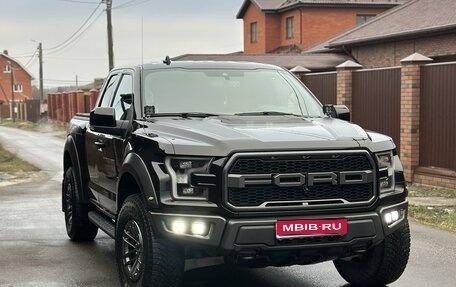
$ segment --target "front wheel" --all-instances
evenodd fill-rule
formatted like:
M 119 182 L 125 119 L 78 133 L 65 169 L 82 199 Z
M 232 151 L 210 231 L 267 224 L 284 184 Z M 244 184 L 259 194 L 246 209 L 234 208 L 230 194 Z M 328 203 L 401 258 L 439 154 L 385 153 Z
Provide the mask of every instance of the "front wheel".
M 348 261 L 341 259 L 333 262 L 340 275 L 353 286 L 362 286 L 377 287 L 384 286 L 397 280 L 402 274 L 407 264 L 410 251 L 410 231 L 408 221 L 403 226 L 385 238 L 384 242 L 370 250 L 367 254 L 360 258 L 355 258 Z
M 98 229 L 88 218 L 88 213 L 90 209 L 89 205 L 80 201 L 78 194 L 79 194 L 79 188 L 75 173 L 72 167 L 69 167 L 65 172 L 63 184 L 63 194 L 65 202 L 65 206 L 64 210 L 66 227 L 67 233 L 72 241 L 91 241 L 97 236 Z
M 184 253 L 182 248 L 162 239 L 157 238 L 154 233 L 148 212 L 144 203 L 140 195 L 132 195 L 126 199 L 120 211 L 117 223 L 115 239 L 116 251 L 116 260 L 121 286 L 132 286 L 175 287 L 179 286 L 183 276 L 184 270 Z

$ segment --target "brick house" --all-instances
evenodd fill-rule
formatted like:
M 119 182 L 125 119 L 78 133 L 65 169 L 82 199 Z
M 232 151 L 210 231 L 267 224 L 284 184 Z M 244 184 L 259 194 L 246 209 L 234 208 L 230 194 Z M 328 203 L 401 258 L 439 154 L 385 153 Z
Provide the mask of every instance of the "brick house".
M 400 65 L 400 60 L 415 52 L 431 58 L 436 62 L 456 61 L 456 0 L 412 0 L 379 16 L 368 23 L 340 35 L 330 40 L 321 46 L 329 47 L 331 52 L 341 51 L 350 52 L 353 58 L 365 68 L 396 66 Z
M 276 51 L 282 47 L 295 47 L 299 50 L 305 50 L 325 41 L 334 36 L 366 22 L 377 15 L 406 1 L 407 0 L 245 0 L 237 16 L 238 19 L 243 19 L 244 25 L 244 54 L 264 54 Z
M 11 72 L 13 72 L 14 85 L 13 86 L 14 94 L 14 98 L 15 102 L 23 101 L 32 98 L 32 84 L 31 82 L 33 78 L 31 74 L 17 61 L 9 56 L 6 50 L 0 53 L 0 101 L 2 101 L 4 105 L 8 105 L 12 99 L 11 82 Z

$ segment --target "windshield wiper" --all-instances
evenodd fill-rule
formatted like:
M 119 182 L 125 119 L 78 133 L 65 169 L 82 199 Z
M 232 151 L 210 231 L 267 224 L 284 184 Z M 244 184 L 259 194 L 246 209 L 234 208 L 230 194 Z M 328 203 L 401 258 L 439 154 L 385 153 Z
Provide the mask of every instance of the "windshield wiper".
M 289 115 L 301 117 L 305 117 L 302 115 L 300 115 L 291 113 L 272 111 L 264 111 L 260 112 L 251 112 L 237 113 L 233 115 L 242 116 L 249 116 L 266 115 Z
M 194 117 L 203 118 L 216 116 L 220 116 L 217 114 L 208 113 L 200 112 L 184 112 L 182 113 L 161 113 L 151 114 L 147 116 L 150 117 L 174 117 L 176 116 L 184 118 Z

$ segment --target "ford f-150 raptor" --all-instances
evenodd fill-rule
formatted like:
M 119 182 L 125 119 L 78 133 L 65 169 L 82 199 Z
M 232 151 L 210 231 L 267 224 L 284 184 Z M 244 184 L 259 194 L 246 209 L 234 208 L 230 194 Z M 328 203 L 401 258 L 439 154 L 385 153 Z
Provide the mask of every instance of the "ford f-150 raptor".
M 92 241 L 99 228 L 115 239 L 115 252 L 121 286 L 178 286 L 182 280 L 186 259 L 222 258 L 226 264 L 247 267 L 306 265 L 331 260 L 342 277 L 354 286 L 383 286 L 398 279 L 406 267 L 410 249 L 410 235 L 407 217 L 407 189 L 401 164 L 392 138 L 362 128 L 349 122 L 350 114 L 345 106 L 322 105 L 293 74 L 276 66 L 253 63 L 213 62 L 167 62 L 130 66 L 112 70 L 105 82 L 95 107 L 90 114 L 78 114 L 71 120 L 64 150 L 64 175 L 62 187 L 62 203 L 68 236 L 74 241 Z

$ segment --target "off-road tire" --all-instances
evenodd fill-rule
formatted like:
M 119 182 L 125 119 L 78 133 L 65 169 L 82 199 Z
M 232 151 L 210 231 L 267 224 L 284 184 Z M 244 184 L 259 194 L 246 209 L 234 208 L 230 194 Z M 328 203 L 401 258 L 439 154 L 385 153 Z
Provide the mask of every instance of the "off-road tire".
M 340 275 L 353 286 L 377 287 L 384 286 L 397 280 L 402 274 L 407 264 L 410 251 L 410 231 L 408 221 L 403 226 L 385 238 L 384 242 L 368 251 L 366 255 L 361 258 L 356 258 L 349 261 L 343 260 L 335 260 L 334 264 Z
M 79 187 L 77 182 L 76 176 L 72 167 L 69 167 L 65 173 L 63 184 L 63 194 L 65 202 L 64 210 L 66 227 L 67 233 L 71 240 L 76 242 L 93 241 L 97 234 L 98 229 L 88 218 L 88 213 L 90 210 L 89 204 L 83 203 L 79 200 Z
M 154 233 L 150 216 L 147 210 L 141 195 L 137 194 L 128 197 L 123 204 L 118 217 L 116 228 L 115 240 L 116 260 L 121 286 L 126 287 L 141 287 L 145 286 L 160 287 L 176 287 L 180 285 L 183 277 L 185 260 L 183 248 L 163 239 L 157 238 Z

